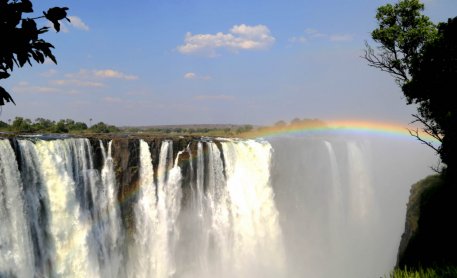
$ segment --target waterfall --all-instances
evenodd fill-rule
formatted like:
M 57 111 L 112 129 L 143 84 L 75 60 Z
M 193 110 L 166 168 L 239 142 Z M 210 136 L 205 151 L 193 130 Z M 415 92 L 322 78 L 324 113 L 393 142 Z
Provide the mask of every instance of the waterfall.
M 82 211 L 82 207 L 89 208 L 88 202 L 91 198 L 87 198 L 89 188 L 87 172 L 83 171 L 87 169 L 85 145 L 81 140 L 69 139 L 70 140 L 39 141 L 35 144 L 40 168 L 49 205 L 49 214 L 48 232 L 51 238 L 51 245 L 54 249 L 51 255 L 54 275 L 61 277 L 79 277 L 87 275 L 96 278 L 99 268 L 97 258 L 89 252 L 88 238 L 90 231 L 90 218 L 85 214 L 90 211 Z M 81 183 L 81 190 L 77 192 L 76 186 Z M 81 202 L 77 201 L 79 196 Z
M 97 226 L 98 230 L 96 236 L 100 241 L 99 255 L 101 267 L 101 277 L 120 277 L 121 273 L 122 255 L 122 246 L 123 234 L 121 228 L 120 213 L 117 201 L 117 184 L 115 178 L 112 154 L 112 140 L 108 144 L 107 152 L 102 142 L 100 140 L 100 147 L 103 158 L 103 167 L 101 171 L 101 183 L 97 187 L 97 192 L 95 204 L 99 213 L 97 218 L 93 220 L 98 224 Z
M 177 162 L 179 158 L 179 153 L 174 164 L 172 154 L 173 146 L 171 141 L 164 141 L 161 146 L 160 153 L 160 159 L 158 167 L 158 184 L 154 184 L 154 175 L 149 146 L 145 141 L 140 140 L 140 179 L 139 200 L 135 207 L 135 215 L 136 223 L 135 240 L 130 261 L 133 266 L 129 272 L 129 276 L 136 277 L 170 277 L 175 273 L 174 250 L 179 234 L 176 224 L 177 218 L 180 211 L 180 184 L 181 174 Z
M 387 206 L 403 207 L 400 197 L 395 204 L 387 191 L 378 185 L 390 172 L 379 172 L 378 163 L 394 157 L 384 150 L 381 156 L 369 141 L 338 137 L 318 138 L 278 137 L 268 141 L 215 138 L 143 139 L 115 138 L 111 141 L 83 138 L 45 139 L 37 138 L 0 139 L 0 277 L 145 277 L 168 278 L 219 277 L 223 278 L 274 277 L 359 277 L 380 276 L 389 271 L 395 259 L 395 237 L 400 235 L 403 218 L 382 214 Z
M 31 277 L 34 275 L 33 270 L 34 262 L 30 231 L 26 219 L 24 204 L 23 184 L 22 184 L 14 152 L 8 140 L 0 140 L 0 218 L 1 222 L 0 227 L 0 276 L 16 275 L 22 277 Z
M 222 142 L 226 164 L 227 188 L 230 198 L 230 209 L 232 216 L 233 234 L 234 240 L 233 245 L 234 269 L 248 276 L 256 277 L 278 277 L 282 272 L 283 263 L 282 237 L 278 219 L 278 212 L 273 201 L 273 193 L 270 183 L 270 177 L 271 145 L 265 142 L 244 141 L 246 142 Z

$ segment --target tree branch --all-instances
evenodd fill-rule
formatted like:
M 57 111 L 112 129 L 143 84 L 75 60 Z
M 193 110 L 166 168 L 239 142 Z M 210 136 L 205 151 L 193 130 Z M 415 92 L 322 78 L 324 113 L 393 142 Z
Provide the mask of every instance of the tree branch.
M 418 128 L 414 129 L 416 130 L 408 129 L 409 134 L 417 139 L 417 140 L 431 148 L 436 152 L 439 153 L 439 149 L 434 146 L 430 141 L 427 141 L 423 139 L 420 137 Z M 425 129 L 424 132 L 426 132 Z
M 414 123 L 419 122 L 425 126 L 425 130 L 424 128 L 423 131 L 441 143 L 442 143 L 442 135 L 436 130 L 438 129 L 429 124 L 426 120 L 422 118 L 418 115 L 416 114 L 412 114 L 412 117 L 416 119 L 412 121 L 411 124 Z
M 397 55 L 396 51 L 385 51 L 384 54 L 377 55 L 372 47 L 365 40 L 365 47 L 364 54 L 361 58 L 365 59 L 368 63 L 368 65 L 372 67 L 377 68 L 392 75 L 397 83 L 400 85 L 407 82 L 409 79 L 406 73 L 401 67 L 401 65 L 395 65 L 394 62 L 399 61 Z M 388 53 L 392 53 L 393 57 L 387 57 Z

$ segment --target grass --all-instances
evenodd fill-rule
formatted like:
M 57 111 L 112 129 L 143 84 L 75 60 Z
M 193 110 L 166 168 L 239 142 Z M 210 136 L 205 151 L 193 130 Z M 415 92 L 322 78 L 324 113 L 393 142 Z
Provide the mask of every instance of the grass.
M 457 277 L 457 267 L 453 266 L 448 266 L 446 267 L 440 267 L 420 269 L 396 269 L 392 271 L 389 275 L 383 278 L 452 278 Z

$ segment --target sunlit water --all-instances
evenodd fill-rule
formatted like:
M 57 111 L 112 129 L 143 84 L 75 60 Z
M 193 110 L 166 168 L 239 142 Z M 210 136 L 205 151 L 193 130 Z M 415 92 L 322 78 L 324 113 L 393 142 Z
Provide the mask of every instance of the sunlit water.
M 374 139 L 303 138 L 283 136 L 267 140 L 217 140 L 193 141 L 184 149 L 175 150 L 171 140 L 164 140 L 157 148 L 158 156 L 155 167 L 150 145 L 141 139 L 139 143 L 138 186 L 125 200 L 120 198 L 111 142 L 94 144 L 85 139 L 66 138 L 46 140 L 36 139 L 0 140 L 0 277 L 276 277 L 378 277 L 389 271 L 395 262 L 396 251 L 402 230 L 409 185 L 428 173 L 426 166 L 434 164 L 434 157 L 410 142 L 387 141 Z M 96 170 L 94 145 L 100 149 L 101 165 Z M 121 207 L 131 206 L 129 219 L 122 219 Z

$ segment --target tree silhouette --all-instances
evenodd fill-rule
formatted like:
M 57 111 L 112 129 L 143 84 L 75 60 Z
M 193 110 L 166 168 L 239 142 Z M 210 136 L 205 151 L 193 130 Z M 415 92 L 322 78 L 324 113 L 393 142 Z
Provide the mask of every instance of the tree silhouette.
M 24 17 L 24 14 L 28 14 L 33 13 L 33 6 L 30 0 L 0 0 L 0 38 L 2 38 L 0 45 L 0 79 L 4 79 L 8 78 L 15 67 L 23 67 L 26 63 L 32 66 L 32 59 L 39 63 L 44 63 L 47 57 L 57 64 L 56 59 L 51 50 L 54 46 L 39 37 L 48 31 L 49 27 L 44 26 L 38 29 L 36 20 L 43 18 L 49 20 L 53 25 L 54 29 L 58 32 L 60 31 L 60 25 L 59 21 L 63 19 L 70 21 L 67 17 L 67 7 L 53 7 L 44 12 L 42 16 L 32 17 Z M 13 98 L 4 88 L 0 86 L 0 106 L 4 106 L 6 102 L 14 102 Z
M 440 155 L 441 161 L 449 167 L 455 159 L 457 151 L 453 151 L 457 137 L 454 133 L 457 127 L 456 116 L 457 110 L 451 95 L 457 87 L 456 57 L 456 44 L 455 19 L 445 23 L 441 23 L 438 28 L 430 19 L 421 13 L 425 6 L 418 0 L 401 0 L 397 3 L 384 5 L 378 8 L 376 16 L 378 27 L 371 33 L 373 40 L 380 44 L 375 50 L 367 42 L 364 57 L 369 65 L 391 74 L 404 93 L 408 104 L 418 104 L 418 113 L 413 115 L 414 121 L 423 124 L 423 131 L 441 143 L 438 147 L 430 141 L 423 139 L 420 134 L 418 129 L 409 132 L 420 141 L 433 149 Z
M 405 83 L 402 88 L 408 102 L 418 104 L 418 115 L 415 117 L 426 126 L 425 131 L 436 138 L 440 138 L 442 144 L 437 150 L 443 163 L 453 170 L 457 163 L 457 102 L 455 102 L 455 96 L 457 88 L 457 16 L 446 23 L 440 23 L 438 26 L 438 34 L 437 39 L 425 45 L 420 58 L 412 64 L 411 73 L 412 77 L 409 82 Z M 422 141 L 427 144 L 428 142 Z

